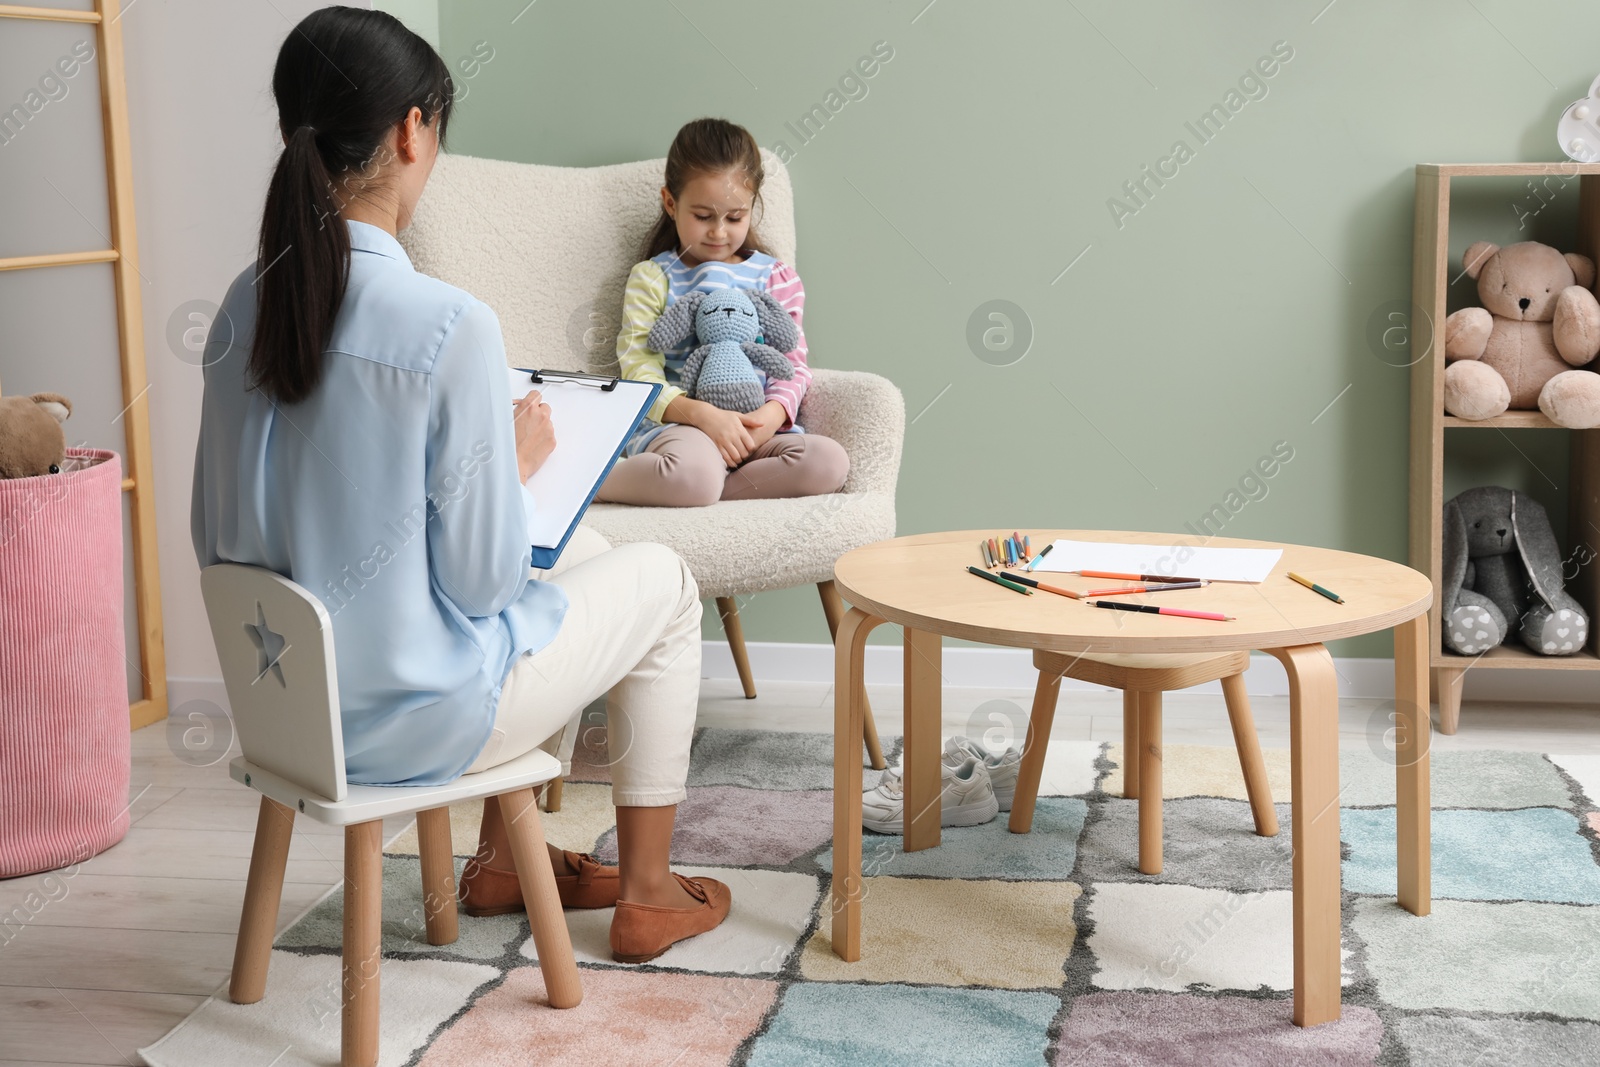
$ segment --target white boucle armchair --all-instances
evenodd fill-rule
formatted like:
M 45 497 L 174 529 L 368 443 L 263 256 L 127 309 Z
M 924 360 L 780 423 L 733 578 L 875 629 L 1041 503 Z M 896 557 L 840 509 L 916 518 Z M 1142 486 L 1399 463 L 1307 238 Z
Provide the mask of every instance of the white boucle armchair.
M 663 159 L 591 168 L 556 167 L 440 154 L 410 226 L 398 236 L 417 269 L 461 288 L 487 303 L 500 319 L 509 365 L 596 372 L 616 371 L 615 346 L 625 280 L 658 213 Z M 851 458 L 848 480 L 840 493 L 805 498 L 722 502 L 702 508 L 658 508 L 596 503 L 583 521 L 614 545 L 648 540 L 670 546 L 687 562 L 703 596 L 715 597 L 746 697 L 756 696 L 734 597 L 803 584 L 817 584 L 831 633 L 842 611 L 832 580 L 835 559 L 851 549 L 895 535 L 895 493 L 905 428 L 904 400 L 895 385 L 876 374 L 827 368 L 849 358 L 849 353 L 813 352 L 814 377 L 798 416 L 806 431 L 833 437 Z M 758 226 L 763 241 L 780 260 L 796 265 L 793 191 L 787 171 L 777 157 L 763 150 L 766 177 Z M 866 740 L 873 767 L 885 766 L 869 713 Z M 569 770 L 573 730 L 557 753 Z

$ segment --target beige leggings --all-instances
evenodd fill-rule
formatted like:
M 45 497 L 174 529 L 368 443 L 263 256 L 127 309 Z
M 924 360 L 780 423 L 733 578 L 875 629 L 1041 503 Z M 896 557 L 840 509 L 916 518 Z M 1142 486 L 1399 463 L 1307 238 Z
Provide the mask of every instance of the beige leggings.
M 755 449 L 743 463 L 730 471 L 713 441 L 700 428 L 672 422 L 653 438 L 645 451 L 617 462 L 596 496 L 596 500 L 647 506 L 701 507 L 722 500 L 799 497 L 838 492 L 843 486 L 849 471 L 849 456 L 835 440 L 812 434 L 780 433 Z

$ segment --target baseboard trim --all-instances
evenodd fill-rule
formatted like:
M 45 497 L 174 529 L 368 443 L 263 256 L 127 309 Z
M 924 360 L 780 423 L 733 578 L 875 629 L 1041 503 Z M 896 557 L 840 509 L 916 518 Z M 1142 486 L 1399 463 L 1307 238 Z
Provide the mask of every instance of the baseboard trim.
M 1471 701 L 1586 704 L 1600 702 L 1600 679 L 1595 672 L 1494 670 L 1469 672 L 1464 698 Z M 1009 648 L 949 646 L 944 649 L 942 669 L 946 684 L 954 687 L 1031 690 L 1037 681 L 1029 651 Z M 833 651 L 830 645 L 780 642 L 748 642 L 746 646 L 757 685 L 765 681 L 831 684 L 833 680 Z M 1334 658 L 1341 697 L 1387 700 L 1393 697 L 1393 662 L 1389 658 Z M 229 705 L 221 678 L 170 678 L 169 703 L 173 710 L 194 699 L 225 708 Z M 1257 653 L 1246 676 L 1247 692 L 1253 696 L 1287 696 L 1287 677 L 1277 659 Z M 903 675 L 899 644 L 872 645 L 866 649 L 865 673 L 868 684 L 899 685 Z M 702 677 L 723 680 L 738 678 L 726 641 L 703 641 Z M 1093 691 L 1101 688 L 1067 679 L 1062 688 Z M 1220 685 L 1213 681 L 1192 691 L 1221 694 Z

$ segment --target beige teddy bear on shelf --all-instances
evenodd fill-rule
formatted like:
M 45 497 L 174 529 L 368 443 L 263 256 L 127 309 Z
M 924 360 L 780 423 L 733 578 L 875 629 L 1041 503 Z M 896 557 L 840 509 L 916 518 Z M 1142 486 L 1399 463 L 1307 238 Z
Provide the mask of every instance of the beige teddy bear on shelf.
M 1510 409 L 1539 410 L 1558 425 L 1574 428 L 1600 427 L 1600 373 L 1583 369 L 1600 354 L 1600 303 L 1589 289 L 1596 277 L 1592 260 L 1533 241 L 1501 246 L 1479 241 L 1468 248 L 1463 259 L 1467 274 L 1477 280 L 1482 307 L 1459 309 L 1446 319 L 1444 406 L 1448 414 L 1471 420 L 1489 419 Z

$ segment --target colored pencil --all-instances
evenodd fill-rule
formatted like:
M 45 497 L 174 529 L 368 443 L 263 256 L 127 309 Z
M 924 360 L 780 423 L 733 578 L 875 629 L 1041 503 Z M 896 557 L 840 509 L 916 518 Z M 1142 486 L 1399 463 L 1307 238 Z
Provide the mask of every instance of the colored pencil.
M 1084 599 L 1087 594 L 1057 586 L 1047 584 L 1036 579 L 1002 570 L 1001 576 L 1018 583 L 1075 599 Z
M 966 569 L 973 574 L 1005 587 L 1026 595 L 1033 595 L 1033 591 L 1024 586 L 995 575 L 976 567 L 968 566 Z
M 1028 571 L 1032 571 L 1037 565 L 1053 548 L 1053 542 L 1044 547 L 1037 556 L 1030 560 L 1027 567 Z
M 1209 581 L 1204 579 L 1154 574 L 1141 574 L 1092 570 L 1067 571 L 1082 576 L 1115 579 L 1129 581 L 1165 584 Z
M 979 545 L 980 559 L 983 566 L 987 568 L 992 567 L 992 563 L 987 551 L 987 547 L 985 542 L 980 541 Z
M 1160 584 L 1140 585 L 1112 589 L 1092 590 L 1085 595 L 1090 596 L 1123 594 L 1145 592 L 1160 592 L 1183 589 L 1200 588 L 1209 583 L 1201 581 Z
M 1287 577 L 1337 603 L 1343 604 L 1344 600 L 1339 596 L 1331 591 L 1294 572 L 1289 572 Z
M 1097 600 L 1088 602 L 1096 607 L 1184 617 L 1220 621 L 1233 621 L 1234 617 L 1211 612 L 1204 612 L 1142 604 L 1131 604 L 1113 601 Z

